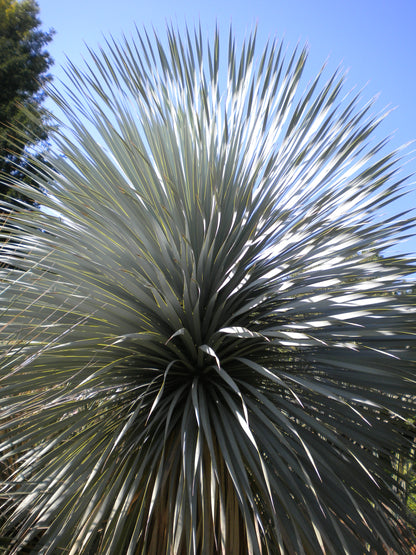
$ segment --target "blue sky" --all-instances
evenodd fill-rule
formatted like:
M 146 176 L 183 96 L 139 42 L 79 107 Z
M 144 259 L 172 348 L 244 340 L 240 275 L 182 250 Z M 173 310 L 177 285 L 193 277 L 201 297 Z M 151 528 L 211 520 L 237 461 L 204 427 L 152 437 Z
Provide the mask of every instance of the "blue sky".
M 259 46 L 274 37 L 283 38 L 289 46 L 308 43 L 310 51 L 306 79 L 312 78 L 326 60 L 330 71 L 335 71 L 339 66 L 348 71 L 346 89 L 363 88 L 364 100 L 380 95 L 375 108 L 381 111 L 387 106 L 394 108 L 378 131 L 380 138 L 393 134 L 390 148 L 395 148 L 416 139 L 416 0 L 253 0 L 249 2 L 245 0 L 202 0 L 169 2 L 165 0 L 118 0 L 110 2 L 103 0 L 38 0 L 43 28 L 55 28 L 56 34 L 48 49 L 55 61 L 52 73 L 56 79 L 66 79 L 61 67 L 66 65 L 66 56 L 77 65 L 86 55 L 86 44 L 94 49 L 104 43 L 104 38 L 110 34 L 117 38 L 134 32 L 134 23 L 139 27 L 153 27 L 163 33 L 167 22 L 182 27 L 186 22 L 190 27 L 201 22 L 202 30 L 211 35 L 217 23 L 221 31 L 227 31 L 231 22 L 237 38 L 245 38 L 257 24 Z M 412 192 L 396 209 L 416 208 L 416 192 Z M 406 173 L 416 173 L 416 153 L 410 156 L 405 168 Z M 416 239 L 412 239 L 398 250 L 416 253 Z M 414 149 L 415 145 L 408 148 L 408 152 Z

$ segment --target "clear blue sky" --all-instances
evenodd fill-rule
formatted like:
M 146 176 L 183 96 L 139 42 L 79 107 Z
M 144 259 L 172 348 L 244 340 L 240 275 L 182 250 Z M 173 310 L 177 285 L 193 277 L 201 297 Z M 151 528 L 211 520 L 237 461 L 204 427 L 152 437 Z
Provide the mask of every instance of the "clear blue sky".
M 103 37 L 110 35 L 117 37 L 134 32 L 134 25 L 152 27 L 163 33 L 167 23 L 192 26 L 201 22 L 202 30 L 211 34 L 217 22 L 221 30 L 227 31 L 231 22 L 237 37 L 244 38 L 257 23 L 259 45 L 274 37 L 283 38 L 290 45 L 309 43 L 308 77 L 313 77 L 327 58 L 329 70 L 335 70 L 340 65 L 348 71 L 347 88 L 365 87 L 364 97 L 368 99 L 380 93 L 376 107 L 381 111 L 387 106 L 395 108 L 379 130 L 380 138 L 395 133 L 390 146 L 394 148 L 416 139 L 416 0 L 239 0 L 196 0 L 192 1 L 136 0 L 38 0 L 43 28 L 55 28 L 56 34 L 48 49 L 56 62 L 52 72 L 55 77 L 65 79 L 61 67 L 66 64 L 65 56 L 78 65 L 86 54 L 85 43 L 93 48 L 104 43 Z M 416 208 L 416 192 L 413 192 L 399 208 Z M 416 173 L 416 159 L 410 159 L 405 168 L 408 173 Z M 416 238 L 399 249 L 416 252 Z

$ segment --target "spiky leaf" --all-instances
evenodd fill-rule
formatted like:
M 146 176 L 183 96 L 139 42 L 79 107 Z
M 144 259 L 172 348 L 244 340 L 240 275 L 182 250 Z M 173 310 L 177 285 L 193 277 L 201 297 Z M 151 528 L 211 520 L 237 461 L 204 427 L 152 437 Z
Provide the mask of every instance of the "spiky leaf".
M 170 28 L 166 40 L 140 32 L 134 41 L 110 42 L 92 57 L 85 71 L 70 66 L 71 90 L 50 93 L 63 118 L 48 165 L 37 171 L 38 191 L 18 182 L 13 185 L 44 208 L 8 212 L 3 234 L 15 237 L 3 251 L 1 308 L 2 384 L 0 444 L 1 460 L 9 466 L 3 481 L 3 536 L 11 538 L 11 554 L 26 548 L 39 553 L 177 554 L 188 553 L 361 553 L 370 547 L 382 555 L 389 547 L 406 554 L 405 511 L 400 496 L 401 481 L 391 464 L 392 454 L 409 453 L 412 431 L 407 422 L 415 410 L 415 301 L 404 278 L 415 271 L 410 259 L 380 255 L 413 226 L 410 216 L 383 219 L 382 208 L 401 193 L 397 154 L 385 154 L 384 143 L 372 143 L 372 134 L 379 121 L 359 98 L 345 95 L 340 74 L 301 85 L 306 50 L 287 55 L 278 41 L 256 54 L 254 34 L 237 50 L 231 32 L 224 56 L 218 34 L 206 45 L 199 30 L 182 35 Z

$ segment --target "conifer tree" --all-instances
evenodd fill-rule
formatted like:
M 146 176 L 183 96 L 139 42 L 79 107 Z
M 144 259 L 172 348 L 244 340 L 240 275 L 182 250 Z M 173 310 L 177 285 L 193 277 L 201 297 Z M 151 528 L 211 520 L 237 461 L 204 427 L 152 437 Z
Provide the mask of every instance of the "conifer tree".
M 53 31 L 42 31 L 39 16 L 39 6 L 35 0 L 0 0 L 0 173 L 19 178 L 24 178 L 24 171 L 28 164 L 26 156 L 27 149 L 34 147 L 38 148 L 47 138 L 48 130 L 45 111 L 42 105 L 44 98 L 43 87 L 50 78 L 48 71 L 53 61 L 45 48 L 52 39 Z M 9 187 L 5 179 L 0 180 L 0 198 L 17 196 Z

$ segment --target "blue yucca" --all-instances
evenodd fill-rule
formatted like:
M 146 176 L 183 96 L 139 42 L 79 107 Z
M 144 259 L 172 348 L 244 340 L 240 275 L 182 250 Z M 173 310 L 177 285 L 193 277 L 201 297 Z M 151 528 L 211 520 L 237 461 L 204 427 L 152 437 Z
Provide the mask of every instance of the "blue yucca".
M 385 142 L 372 142 L 372 133 L 381 119 L 356 97 L 344 93 L 341 74 L 302 85 L 306 50 L 287 55 L 278 41 L 257 54 L 254 34 L 237 51 L 232 34 L 223 53 L 218 34 L 206 44 L 199 30 L 183 34 L 169 28 L 166 41 L 140 32 L 135 40 L 113 41 L 92 57 L 85 71 L 70 66 L 71 89 L 49 93 L 63 117 L 47 164 L 34 168 L 38 190 L 19 182 L 13 185 L 42 206 L 14 211 L 3 205 L 3 237 L 8 240 L 1 253 L 1 411 L 0 452 L 3 465 L 1 532 L 9 553 L 130 554 L 360 554 L 367 551 L 407 553 L 406 514 L 401 495 L 403 482 L 394 465 L 394 456 L 411 456 L 412 427 L 408 424 L 415 412 L 415 298 L 408 291 L 413 261 L 384 252 L 410 230 L 414 222 L 407 215 L 384 219 L 383 207 L 403 193 L 397 153 L 385 155 Z

